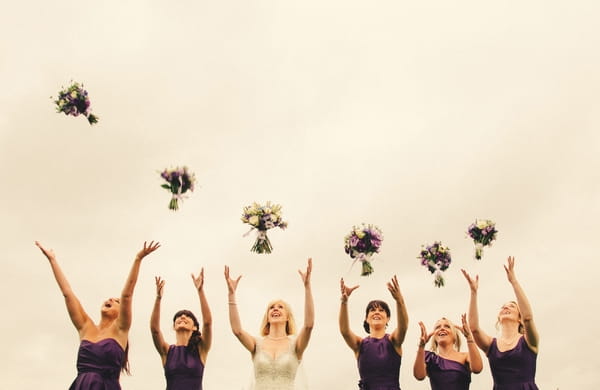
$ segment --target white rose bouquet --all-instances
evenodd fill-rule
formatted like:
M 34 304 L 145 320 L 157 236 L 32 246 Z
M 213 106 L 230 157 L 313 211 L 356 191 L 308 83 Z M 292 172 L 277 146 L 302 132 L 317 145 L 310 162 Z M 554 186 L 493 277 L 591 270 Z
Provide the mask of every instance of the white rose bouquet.
M 251 230 L 244 235 L 248 235 L 252 230 L 257 230 L 257 238 L 251 250 L 252 251 L 260 254 L 267 253 L 271 253 L 273 248 L 267 234 L 267 230 L 277 227 L 283 229 L 287 228 L 288 224 L 282 220 L 281 213 L 281 205 L 273 204 L 269 201 L 265 205 L 261 205 L 255 202 L 252 205 L 244 207 L 241 219 L 244 223 L 251 225 Z

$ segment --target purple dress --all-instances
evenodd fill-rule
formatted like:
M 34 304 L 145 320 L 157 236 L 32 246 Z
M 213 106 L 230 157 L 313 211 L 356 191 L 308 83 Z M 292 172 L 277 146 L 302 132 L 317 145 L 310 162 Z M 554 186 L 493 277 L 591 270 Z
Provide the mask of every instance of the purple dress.
M 121 369 L 125 356 L 125 352 L 115 339 L 108 338 L 99 341 L 95 343 L 87 340 L 81 340 L 78 353 L 77 364 L 78 375 L 71 385 L 69 390 L 120 390 L 119 378 Z
M 429 378 L 432 390 L 468 390 L 471 380 L 471 373 L 467 366 L 453 360 L 446 359 L 430 351 L 425 351 L 425 359 L 427 374 Z
M 399 383 L 399 374 L 401 362 L 401 357 L 396 351 L 390 339 L 389 333 L 380 339 L 369 337 L 364 338 L 361 342 L 358 357 L 358 367 L 360 376 L 359 387 L 362 390 L 400 390 Z
M 202 390 L 202 382 L 204 366 L 200 359 L 198 352 L 193 353 L 188 351 L 187 346 L 181 346 L 171 345 L 168 350 L 166 362 L 164 368 L 165 375 L 167 383 L 167 390 Z
M 493 339 L 487 354 L 494 382 L 493 390 L 538 390 L 535 380 L 536 362 L 537 354 L 530 350 L 526 343 L 524 337 L 521 337 L 513 349 L 502 352 L 498 351 L 496 339 Z

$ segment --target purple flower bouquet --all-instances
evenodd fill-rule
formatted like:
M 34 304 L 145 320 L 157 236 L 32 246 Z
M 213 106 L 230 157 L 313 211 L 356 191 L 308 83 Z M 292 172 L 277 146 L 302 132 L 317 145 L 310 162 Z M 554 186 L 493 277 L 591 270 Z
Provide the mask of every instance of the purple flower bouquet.
M 92 125 L 98 122 L 98 117 L 90 113 L 90 101 L 88 97 L 88 92 L 83 87 L 83 85 L 73 81 L 72 84 L 67 88 L 60 91 L 56 100 L 54 100 L 57 112 L 76 117 L 82 115 L 86 117 L 90 125 Z
M 444 286 L 444 281 L 441 272 L 446 270 L 449 266 L 451 262 L 451 258 L 449 248 L 442 246 L 441 242 L 437 241 L 433 244 L 428 246 L 423 246 L 419 256 L 417 257 L 421 260 L 421 264 L 427 268 L 435 277 L 434 283 L 436 287 L 440 287 Z
M 244 236 L 248 234 L 253 230 L 257 230 L 257 238 L 250 251 L 261 254 L 265 253 L 268 254 L 272 252 L 272 246 L 267 234 L 267 230 L 277 227 L 283 229 L 287 228 L 288 223 L 283 221 L 281 215 L 281 205 L 273 204 L 268 200 L 265 205 L 261 205 L 255 202 L 252 205 L 244 207 L 241 219 L 244 223 L 249 224 L 252 228 Z
M 185 166 L 181 168 L 178 167 L 172 170 L 165 169 L 160 175 L 169 184 L 162 184 L 161 187 L 171 191 L 172 197 L 169 206 L 169 210 L 179 210 L 178 200 L 183 200 L 183 195 L 188 191 L 193 191 L 195 183 L 195 175 L 187 170 L 189 169 Z
M 383 239 L 382 231 L 377 227 L 371 224 L 367 225 L 363 223 L 360 227 L 354 226 L 352 230 L 345 238 L 345 251 L 355 262 L 359 260 L 362 264 L 362 269 L 361 276 L 369 276 L 374 270 L 371 264 L 371 259 L 374 254 L 379 252 Z
M 496 238 L 497 231 L 495 227 L 495 223 L 490 220 L 475 219 L 477 220 L 469 226 L 467 233 L 474 241 L 475 245 L 475 259 L 481 260 L 483 253 L 483 246 L 491 246 L 492 243 Z

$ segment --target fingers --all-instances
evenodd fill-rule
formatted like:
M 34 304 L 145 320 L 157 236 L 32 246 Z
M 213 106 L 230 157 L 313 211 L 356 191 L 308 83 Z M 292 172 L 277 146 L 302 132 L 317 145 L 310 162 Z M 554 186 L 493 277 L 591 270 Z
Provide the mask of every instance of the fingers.
M 227 281 L 228 278 L 229 280 L 229 273 L 230 275 L 229 267 L 226 265 L 225 264 L 224 271 L 224 275 Z

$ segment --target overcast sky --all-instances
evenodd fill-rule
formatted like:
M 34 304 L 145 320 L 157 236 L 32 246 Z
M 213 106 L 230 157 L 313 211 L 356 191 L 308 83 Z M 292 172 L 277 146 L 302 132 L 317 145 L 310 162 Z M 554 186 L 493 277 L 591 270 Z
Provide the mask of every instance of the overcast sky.
M 124 390 L 165 388 L 160 359 L 151 342 L 149 319 L 155 293 L 154 275 L 164 277 L 163 331 L 169 343 L 175 341 L 169 318 L 182 307 L 200 313 L 190 274 L 205 267 L 206 291 L 214 316 L 214 339 L 205 370 L 204 389 L 242 389 L 250 377 L 250 355 L 229 331 L 224 265 L 243 277 L 237 292 L 243 328 L 256 335 L 267 302 L 275 297 L 288 300 L 301 324 L 303 291 L 298 271 L 312 257 L 316 316 L 314 332 L 303 362 L 306 379 L 313 390 L 357 388 L 358 374 L 355 359 L 338 332 L 339 278 L 361 286 L 350 298 L 351 328 L 361 335 L 365 303 L 374 298 L 393 301 L 384 284 L 397 273 L 410 318 L 401 371 L 402 389 L 429 389 L 428 381 L 417 382 L 411 374 L 419 335 L 418 320 L 430 327 L 443 315 L 457 321 L 467 309 L 469 292 L 459 269 L 480 275 L 480 323 L 492 335 L 499 305 L 514 297 L 502 267 L 508 255 L 516 257 L 516 272 L 532 304 L 540 336 L 537 382 L 541 389 L 596 389 L 600 385 L 597 330 L 598 256 L 596 251 L 600 210 L 600 26 L 597 22 L 600 8 L 596 1 L 410 2 L 304 1 L 106 1 L 22 1 L 3 4 L 0 27 L 0 180 L 3 185 L 0 218 L 4 348 L 2 387 L 16 389 L 66 389 L 76 376 L 75 361 L 79 341 L 47 261 L 33 244 L 36 239 L 53 250 L 86 311 L 97 321 L 104 299 L 119 295 L 134 256 L 145 240 L 159 240 L 163 246 L 144 260 L 135 292 L 129 356 L 133 375 L 120 379 Z M 249 228 L 239 220 L 244 205 L 270 200 L 281 204 L 290 229 L 268 232 L 275 250 L 270 256 L 250 253 L 254 236 L 242 237 Z M 365 279 L 343 251 L 343 237 L 360 222 L 378 224 L 385 236 L 381 253 L 373 260 L 374 274 Z M 84 83 L 100 121 L 96 126 L 55 112 L 51 97 L 72 80 Z M 177 212 L 168 211 L 169 193 L 160 187 L 159 170 L 186 164 L 196 175 L 198 186 Z M 416 258 L 422 245 L 437 240 L 450 247 L 453 261 L 445 276 L 447 286 L 438 289 Z M 473 245 L 464 232 L 475 218 L 491 218 L 497 223 L 498 239 L 478 263 L 473 258 Z M 492 388 L 488 363 L 473 379 L 472 389 Z

